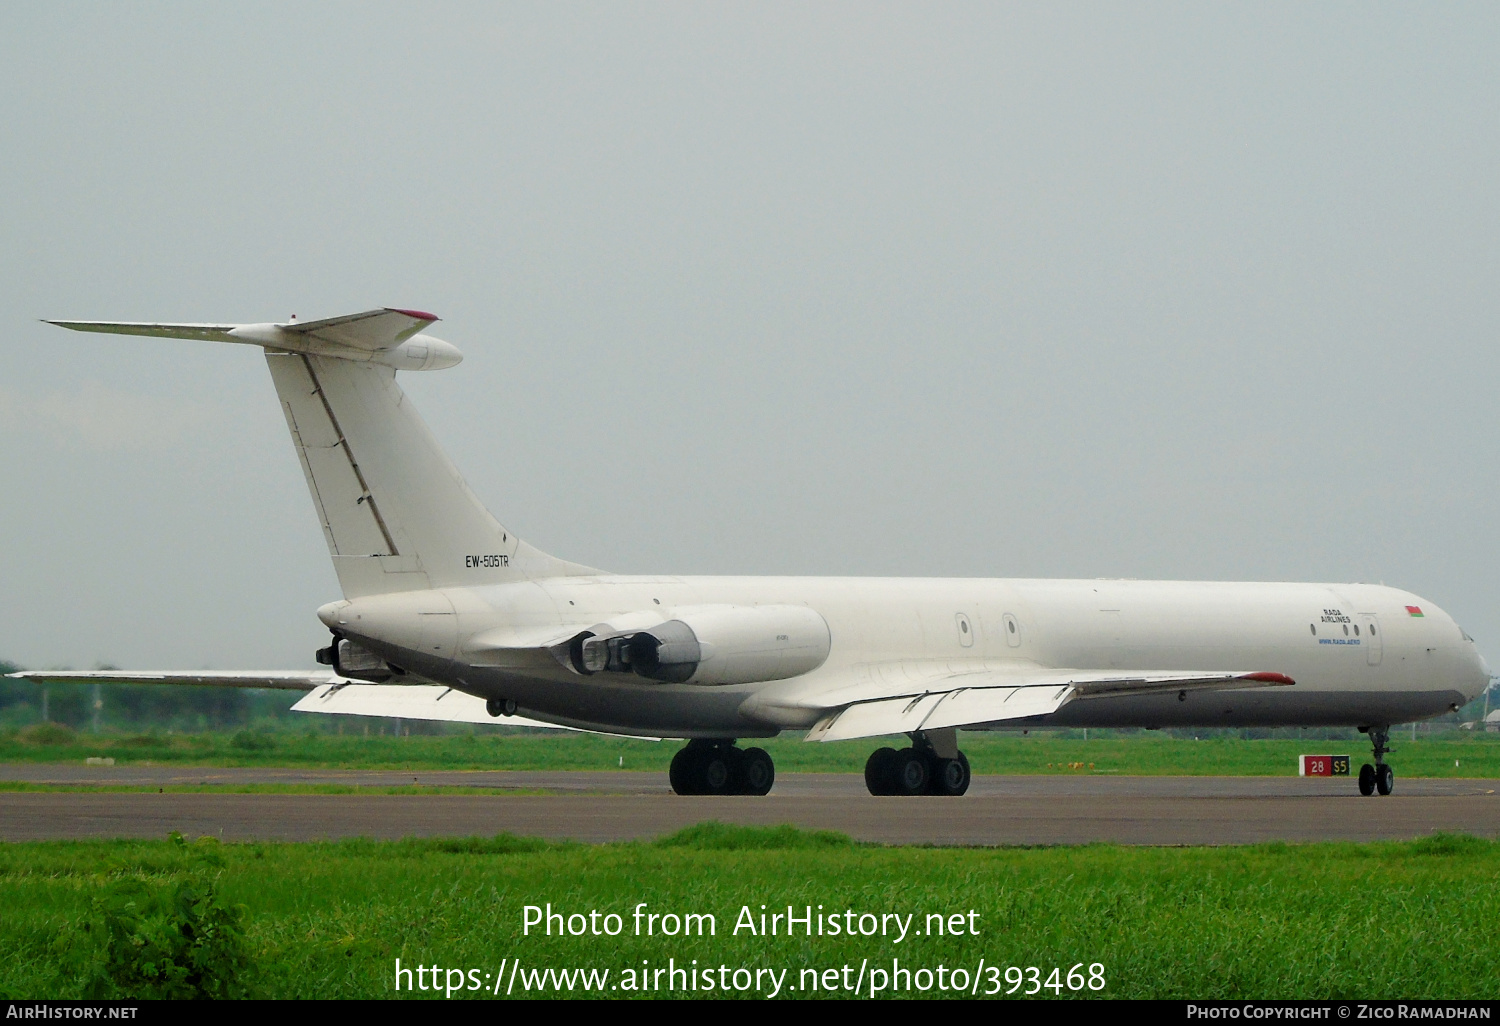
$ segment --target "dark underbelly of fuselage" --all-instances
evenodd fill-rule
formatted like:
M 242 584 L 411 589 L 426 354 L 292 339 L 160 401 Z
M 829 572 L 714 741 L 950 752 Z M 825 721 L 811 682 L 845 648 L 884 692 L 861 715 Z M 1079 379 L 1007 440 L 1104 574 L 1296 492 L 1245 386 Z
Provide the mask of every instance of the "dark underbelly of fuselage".
M 1075 727 L 1115 727 L 1362 726 L 1410 722 L 1444 714 L 1466 700 L 1459 691 L 1338 691 L 1286 693 L 1269 688 L 1243 691 L 1190 692 L 1075 700 L 1050 716 L 1039 719 L 1039 725 Z

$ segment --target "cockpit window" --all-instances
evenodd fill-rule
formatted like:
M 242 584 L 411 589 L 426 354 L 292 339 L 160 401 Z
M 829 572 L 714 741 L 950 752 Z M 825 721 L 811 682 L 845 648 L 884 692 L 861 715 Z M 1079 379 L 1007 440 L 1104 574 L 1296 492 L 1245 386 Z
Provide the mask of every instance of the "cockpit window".
M 1473 643 L 1474 639 L 1464 630 L 1460 626 L 1460 632 L 1463 640 L 1468 642 Z

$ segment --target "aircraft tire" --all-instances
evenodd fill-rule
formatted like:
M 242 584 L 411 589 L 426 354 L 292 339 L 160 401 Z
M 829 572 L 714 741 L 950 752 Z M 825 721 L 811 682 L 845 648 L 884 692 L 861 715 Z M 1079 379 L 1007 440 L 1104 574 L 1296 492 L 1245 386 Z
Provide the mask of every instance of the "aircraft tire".
M 1359 773 L 1358 785 L 1361 796 L 1369 796 L 1374 794 L 1376 786 L 1376 772 L 1375 767 L 1367 763 L 1361 766 Z
M 1375 776 L 1376 789 L 1380 795 L 1385 796 L 1392 794 L 1394 786 L 1394 774 L 1392 768 L 1387 764 L 1383 763 L 1376 767 Z
M 698 751 L 690 745 L 680 750 L 674 755 L 669 768 L 669 782 L 674 792 L 679 795 L 690 795 L 699 793 L 693 788 Z
M 931 768 L 931 778 L 929 784 L 929 793 L 941 796 L 962 796 L 968 789 L 971 778 L 969 763 L 965 755 L 961 752 L 953 759 L 935 759 Z
M 737 775 L 738 781 L 737 793 L 762 797 L 769 792 L 774 784 L 775 775 L 773 759 L 763 749 L 751 748 L 743 751 L 740 755 Z
M 896 795 L 905 796 L 913 796 L 925 793 L 931 775 L 927 759 L 920 752 L 908 747 L 898 752 L 892 763 L 893 790 Z
M 739 774 L 739 750 L 729 745 L 711 747 L 703 751 L 695 762 L 693 776 L 695 793 L 705 795 L 724 795 L 736 793 Z
M 898 754 L 894 748 L 885 747 L 877 750 L 867 760 L 864 772 L 867 789 L 872 796 L 887 796 L 895 794 L 893 780 L 893 765 Z

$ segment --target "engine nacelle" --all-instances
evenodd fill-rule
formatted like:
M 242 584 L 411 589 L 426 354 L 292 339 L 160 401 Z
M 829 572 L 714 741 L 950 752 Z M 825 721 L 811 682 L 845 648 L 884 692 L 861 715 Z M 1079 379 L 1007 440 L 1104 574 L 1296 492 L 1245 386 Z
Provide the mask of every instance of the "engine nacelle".
M 632 673 L 651 680 L 699 685 L 722 685 L 752 683 L 785 679 L 813 671 L 824 663 L 831 649 L 831 635 L 826 621 L 815 611 L 804 606 L 774 605 L 756 607 L 717 605 L 671 609 L 672 619 L 636 631 L 580 635 L 571 645 L 572 668 L 585 675 L 600 672 Z

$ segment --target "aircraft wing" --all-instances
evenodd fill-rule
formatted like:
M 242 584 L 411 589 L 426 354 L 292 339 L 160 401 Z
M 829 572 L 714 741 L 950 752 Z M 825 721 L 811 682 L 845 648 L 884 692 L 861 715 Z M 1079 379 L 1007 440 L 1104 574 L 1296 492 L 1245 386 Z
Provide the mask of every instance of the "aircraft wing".
M 163 684 L 276 689 L 308 691 L 337 679 L 333 671 L 203 671 L 189 672 L 127 671 L 112 670 L 108 671 L 24 671 L 7 674 L 9 678 L 26 680 L 38 683 Z
M 1293 679 L 1274 672 L 1133 672 L 1034 668 L 1026 666 L 935 673 L 924 679 L 908 671 L 902 680 L 848 686 L 819 696 L 810 696 L 803 702 L 830 710 L 808 732 L 807 741 L 831 741 L 946 728 L 980 728 L 1048 715 L 1072 701 L 1114 696 L 1294 685 Z
M 438 685 L 402 685 L 331 682 L 315 688 L 292 706 L 292 711 L 331 714 L 371 716 L 567 730 L 575 729 L 520 716 L 494 717 L 488 713 L 485 701 L 481 698 Z
M 497 717 L 490 716 L 483 699 L 445 687 L 430 685 L 377 685 L 351 682 L 331 671 L 203 671 L 192 672 L 112 671 L 21 671 L 6 676 L 39 683 L 162 685 L 177 685 L 279 689 L 309 692 L 291 707 L 293 711 L 457 722 L 567 730 L 579 729 L 517 716 Z

